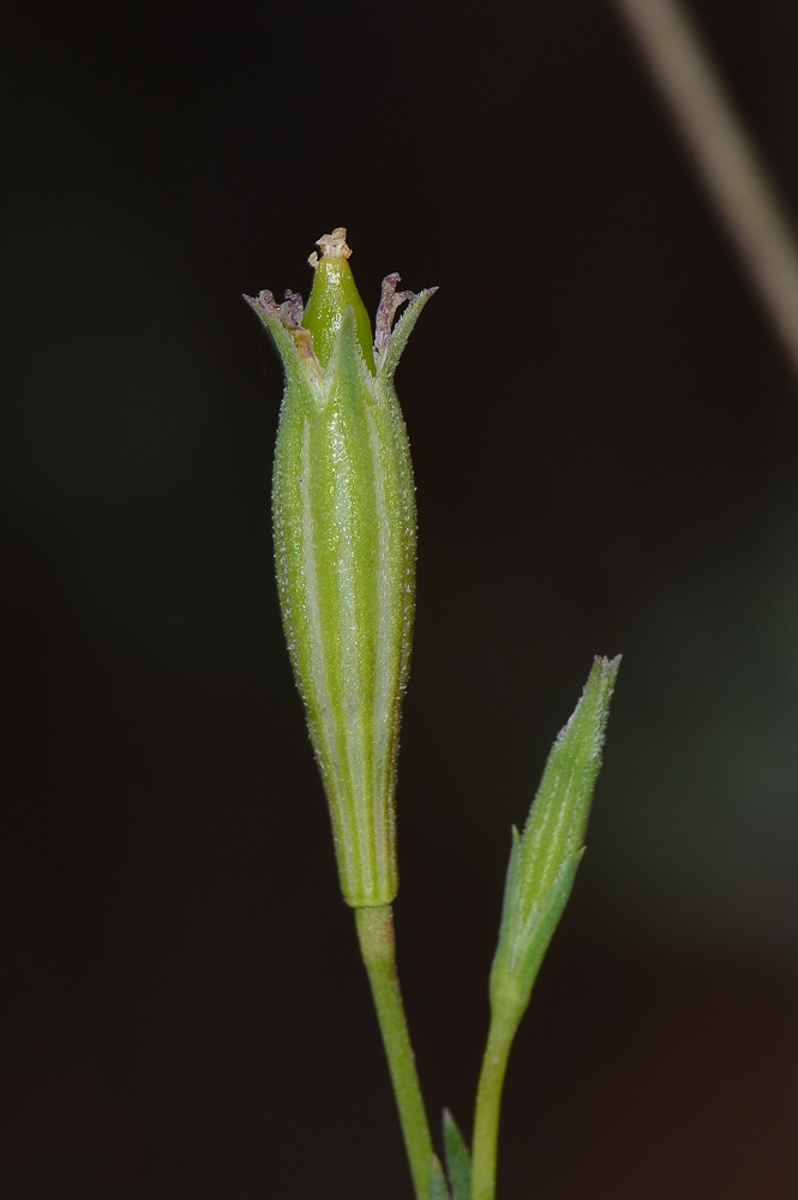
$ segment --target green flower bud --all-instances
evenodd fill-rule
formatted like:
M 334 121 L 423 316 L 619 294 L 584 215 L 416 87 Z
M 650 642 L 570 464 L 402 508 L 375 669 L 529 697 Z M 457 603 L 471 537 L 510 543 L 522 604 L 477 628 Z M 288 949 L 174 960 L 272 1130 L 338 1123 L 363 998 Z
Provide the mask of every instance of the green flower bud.
M 326 367 L 331 358 L 344 315 L 351 306 L 353 312 L 358 343 L 371 373 L 375 373 L 371 323 L 365 306 L 358 292 L 348 261 L 351 252 L 345 242 L 346 230 L 338 229 L 330 235 L 325 235 L 318 243 L 324 252 L 320 261 L 314 251 L 309 260 L 315 271 L 314 281 L 309 300 L 302 319 L 303 327 L 312 332 L 314 350 L 321 365 Z
M 584 850 L 583 839 L 600 762 L 611 700 L 621 660 L 619 656 L 613 659 L 596 658 L 578 706 L 554 743 L 522 836 L 513 828 L 513 845 L 508 869 L 499 942 L 491 973 L 490 995 L 493 1012 L 506 1010 L 515 1024 L 525 1012 L 539 967 L 568 899 Z
M 275 452 L 273 503 L 276 568 L 284 628 L 330 810 L 343 898 L 354 907 L 386 905 L 394 899 L 398 884 L 395 847 L 394 793 L 401 701 L 408 674 L 414 601 L 416 522 L 413 477 L 406 431 L 393 384 L 393 375 L 408 337 L 433 288 L 416 295 L 397 292 L 398 274 L 384 279 L 372 348 L 370 322 L 350 272 L 344 228 L 319 240 L 322 257 L 310 256 L 316 275 L 306 310 L 297 294 L 288 292 L 282 305 L 266 290 L 248 301 L 268 330 L 281 357 L 286 379 Z M 407 300 L 409 306 L 394 329 L 395 310 Z

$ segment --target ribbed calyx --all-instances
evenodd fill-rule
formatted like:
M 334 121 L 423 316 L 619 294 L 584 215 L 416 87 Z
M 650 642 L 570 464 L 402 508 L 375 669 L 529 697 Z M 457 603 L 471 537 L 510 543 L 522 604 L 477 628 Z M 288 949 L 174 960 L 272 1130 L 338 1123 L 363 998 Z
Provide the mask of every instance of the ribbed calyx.
M 320 239 L 321 258 L 311 256 L 316 273 L 308 306 L 293 292 L 279 305 L 268 290 L 247 299 L 270 333 L 283 362 L 286 383 L 280 415 L 273 480 L 273 509 L 276 568 L 284 627 L 330 809 L 341 886 L 346 902 L 355 907 L 390 904 L 397 891 L 394 798 L 401 701 L 408 674 L 414 601 L 416 522 L 413 480 L 408 441 L 392 378 L 412 327 L 435 288 L 416 295 L 397 292 L 398 274 L 384 279 L 373 346 L 370 323 L 350 272 L 344 228 Z M 395 310 L 407 300 L 408 307 L 394 329 Z

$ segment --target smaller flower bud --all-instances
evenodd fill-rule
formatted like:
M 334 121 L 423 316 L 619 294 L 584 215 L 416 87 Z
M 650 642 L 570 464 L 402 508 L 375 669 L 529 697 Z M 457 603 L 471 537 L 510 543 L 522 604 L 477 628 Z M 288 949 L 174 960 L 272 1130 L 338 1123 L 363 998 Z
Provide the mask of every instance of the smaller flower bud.
M 492 1011 L 502 1010 L 518 1022 L 526 1009 L 536 975 L 568 899 L 584 849 L 583 840 L 598 771 L 610 705 L 620 663 L 620 656 L 613 659 L 596 658 L 578 706 L 554 743 L 522 836 L 513 828 L 513 845 L 508 869 L 498 947 L 491 972 L 490 994 Z

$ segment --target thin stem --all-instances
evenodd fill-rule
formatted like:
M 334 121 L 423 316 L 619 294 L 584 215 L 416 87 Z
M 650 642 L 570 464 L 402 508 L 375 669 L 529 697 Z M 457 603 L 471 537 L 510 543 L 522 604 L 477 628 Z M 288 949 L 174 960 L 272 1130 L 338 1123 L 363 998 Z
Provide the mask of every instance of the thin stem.
M 787 354 L 794 375 L 798 378 L 798 251 L 792 222 L 756 144 L 724 83 L 719 70 L 686 8 L 677 0 L 610 0 L 637 48 L 683 142 L 750 281 Z
M 510 1049 L 523 1011 L 519 1014 L 516 1005 L 509 1009 L 497 1004 L 493 1009 L 489 1033 L 480 1076 L 477 1095 L 472 1156 L 472 1189 L 471 1200 L 494 1200 L 495 1194 L 499 1120 L 502 1092 Z
M 417 1200 L 429 1200 L 432 1157 L 432 1143 L 401 995 L 396 968 L 394 930 L 391 905 L 355 909 L 356 926 L 362 955 L 368 974 L 389 1066 Z

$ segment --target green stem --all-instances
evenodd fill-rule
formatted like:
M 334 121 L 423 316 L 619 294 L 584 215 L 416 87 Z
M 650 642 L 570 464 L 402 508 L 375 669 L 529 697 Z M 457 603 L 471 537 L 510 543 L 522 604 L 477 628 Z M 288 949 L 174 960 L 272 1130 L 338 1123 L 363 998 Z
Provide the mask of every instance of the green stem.
M 491 1023 L 478 1086 L 474 1130 L 472 1158 L 472 1187 L 471 1200 L 495 1200 L 498 1133 L 502 1092 L 510 1049 L 523 1011 L 519 1014 L 516 1004 L 508 1007 L 498 1005 L 493 1008 Z
M 389 1066 L 417 1200 L 430 1200 L 430 1175 L 432 1163 L 432 1143 L 397 976 L 392 909 L 390 905 L 355 908 L 355 918 L 361 952 L 368 974 Z

